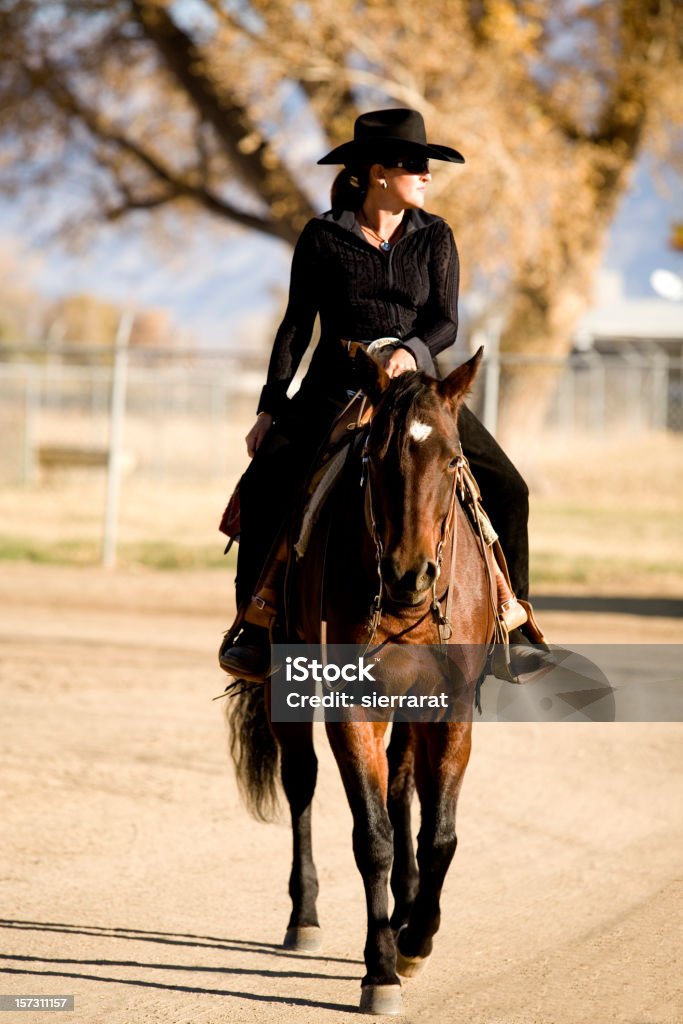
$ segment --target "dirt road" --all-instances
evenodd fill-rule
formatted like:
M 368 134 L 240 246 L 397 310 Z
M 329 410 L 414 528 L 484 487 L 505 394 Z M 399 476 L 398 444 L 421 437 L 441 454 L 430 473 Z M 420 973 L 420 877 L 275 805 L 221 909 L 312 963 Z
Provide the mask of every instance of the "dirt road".
M 155 1022 L 322 1022 L 334 1024 L 354 1018 L 359 994 L 364 913 L 361 886 L 351 855 L 350 818 L 324 738 L 320 735 L 321 775 L 315 810 L 315 845 L 320 877 L 324 952 L 315 956 L 292 955 L 279 948 L 288 915 L 289 832 L 285 824 L 262 826 L 250 820 L 239 803 L 227 758 L 221 706 L 209 700 L 224 687 L 214 653 L 226 616 L 215 611 L 229 583 L 216 573 L 103 573 L 97 570 L 2 565 L 0 576 L 0 670 L 3 704 L 0 787 L 2 814 L 0 994 L 75 995 L 75 1011 L 59 1019 L 86 1024 L 151 1024 Z M 425 975 L 405 984 L 406 1020 L 445 1024 L 679 1024 L 683 1017 L 683 725 L 475 725 L 474 751 L 459 807 L 460 845 L 445 890 L 443 924 Z M 629 640 L 637 623 L 639 640 L 679 640 L 680 624 L 664 619 L 555 612 L 543 617 L 557 641 Z M 44 1012 L 3 1015 L 26 1022 L 50 1019 Z

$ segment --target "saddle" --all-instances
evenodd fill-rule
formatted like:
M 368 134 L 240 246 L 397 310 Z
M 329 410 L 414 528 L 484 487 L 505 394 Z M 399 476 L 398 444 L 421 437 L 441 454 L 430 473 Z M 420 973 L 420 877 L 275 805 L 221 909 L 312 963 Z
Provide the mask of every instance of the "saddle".
M 272 548 L 250 601 L 238 609 L 236 618 L 224 636 L 219 653 L 231 647 L 245 623 L 267 629 L 271 636 L 277 619 L 281 613 L 288 566 L 293 558 L 303 559 L 316 526 L 327 507 L 330 498 L 365 424 L 369 421 L 371 409 L 362 393 L 357 392 L 335 421 L 318 459 L 314 464 L 303 491 L 303 504 L 289 523 L 284 524 Z M 219 528 L 229 539 L 226 552 L 239 537 L 239 482 L 223 514 Z
M 245 623 L 266 628 L 272 638 L 275 624 L 282 612 L 288 569 L 294 561 L 304 559 L 317 525 L 329 507 L 329 502 L 344 469 L 365 432 L 363 428 L 370 420 L 372 409 L 362 392 L 358 392 L 350 401 L 337 419 L 304 488 L 304 500 L 301 510 L 291 523 L 285 525 L 274 544 L 250 601 L 239 609 L 234 622 L 224 636 L 220 651 L 230 649 Z M 506 560 L 496 532 L 483 506 L 480 491 L 467 461 L 463 457 L 461 499 L 471 526 L 480 541 L 487 572 L 493 570 L 492 588 L 496 598 L 496 620 L 492 658 L 492 670 L 497 677 L 513 682 L 519 682 L 510 665 L 509 637 L 511 632 L 524 625 L 527 638 L 534 644 L 545 645 L 546 640 L 535 618 L 531 604 L 516 597 L 512 589 Z M 224 511 L 220 529 L 230 537 L 226 552 L 239 534 L 239 484 Z M 320 579 L 321 596 L 324 582 Z M 488 558 L 486 548 L 494 557 Z

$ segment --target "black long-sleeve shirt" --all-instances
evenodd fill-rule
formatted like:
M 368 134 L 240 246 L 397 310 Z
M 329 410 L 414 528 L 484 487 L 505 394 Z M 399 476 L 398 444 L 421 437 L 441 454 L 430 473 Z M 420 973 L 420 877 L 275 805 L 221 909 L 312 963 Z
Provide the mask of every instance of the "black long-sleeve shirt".
M 432 357 L 456 341 L 459 260 L 451 230 L 443 219 L 419 210 L 406 211 L 403 235 L 387 254 L 367 242 L 352 211 L 330 212 L 309 221 L 298 240 L 293 257 L 288 307 L 275 339 L 267 377 L 257 409 L 277 417 L 284 406 L 287 390 L 310 342 L 316 314 L 320 315 L 321 335 L 300 390 L 299 399 L 343 401 L 348 388 L 352 386 L 349 361 L 339 339 L 370 341 L 379 337 L 396 337 L 415 357 L 419 368 L 429 368 Z

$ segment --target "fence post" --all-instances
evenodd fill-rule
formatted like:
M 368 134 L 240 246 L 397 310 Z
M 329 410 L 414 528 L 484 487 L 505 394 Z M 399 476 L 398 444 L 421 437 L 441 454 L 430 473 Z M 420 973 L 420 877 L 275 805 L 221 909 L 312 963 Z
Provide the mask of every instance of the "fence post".
M 22 482 L 24 486 L 34 484 L 36 477 L 37 422 L 40 405 L 40 394 L 36 368 L 27 364 L 26 373 L 24 403 L 24 426 L 22 472 Z
M 669 364 L 668 356 L 659 349 L 654 349 L 652 353 L 652 403 L 651 426 L 656 430 L 663 430 L 667 428 L 668 414 Z
M 128 359 L 128 345 L 134 320 L 133 311 L 127 310 L 121 315 L 116 336 L 111 390 L 108 464 L 102 554 L 102 565 L 106 568 L 113 568 L 116 563 L 116 556 L 124 423 L 125 417 Z
M 500 378 L 500 363 L 499 346 L 501 326 L 500 321 L 496 318 L 488 322 L 484 330 L 479 331 L 473 339 L 476 347 L 483 343 L 485 348 L 484 371 L 484 398 L 482 414 L 482 422 L 491 435 L 495 437 L 498 423 Z
M 595 351 L 591 349 L 588 361 L 590 376 L 590 421 L 591 429 L 596 433 L 604 434 L 606 428 L 605 405 L 606 407 L 605 395 L 606 379 L 604 361 L 600 359 Z

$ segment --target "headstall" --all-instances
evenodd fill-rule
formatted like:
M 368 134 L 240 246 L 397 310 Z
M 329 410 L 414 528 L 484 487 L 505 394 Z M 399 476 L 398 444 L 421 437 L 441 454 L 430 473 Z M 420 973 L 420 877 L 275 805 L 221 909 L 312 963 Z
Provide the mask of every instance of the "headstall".
M 448 616 L 449 606 L 445 613 L 437 593 L 437 585 L 441 572 L 444 551 L 453 526 L 459 489 L 463 500 L 465 495 L 463 470 L 467 462 L 460 446 L 460 451 L 455 457 L 455 466 L 452 488 L 447 511 L 441 522 L 440 534 L 435 553 L 436 572 L 432 585 L 431 611 L 437 626 L 440 644 L 446 644 L 454 632 Z M 361 457 L 361 471 L 360 486 L 365 488 L 365 512 L 366 524 L 374 546 L 378 580 L 377 591 L 372 601 L 367 626 L 368 634 L 367 647 L 371 645 L 379 627 L 383 613 L 382 600 L 385 587 L 382 572 L 383 545 L 378 532 L 373 498 L 369 446 L 370 430 L 367 430 Z M 452 600 L 451 590 L 453 586 L 456 554 L 457 540 L 454 534 L 452 546 L 448 589 L 448 606 Z

